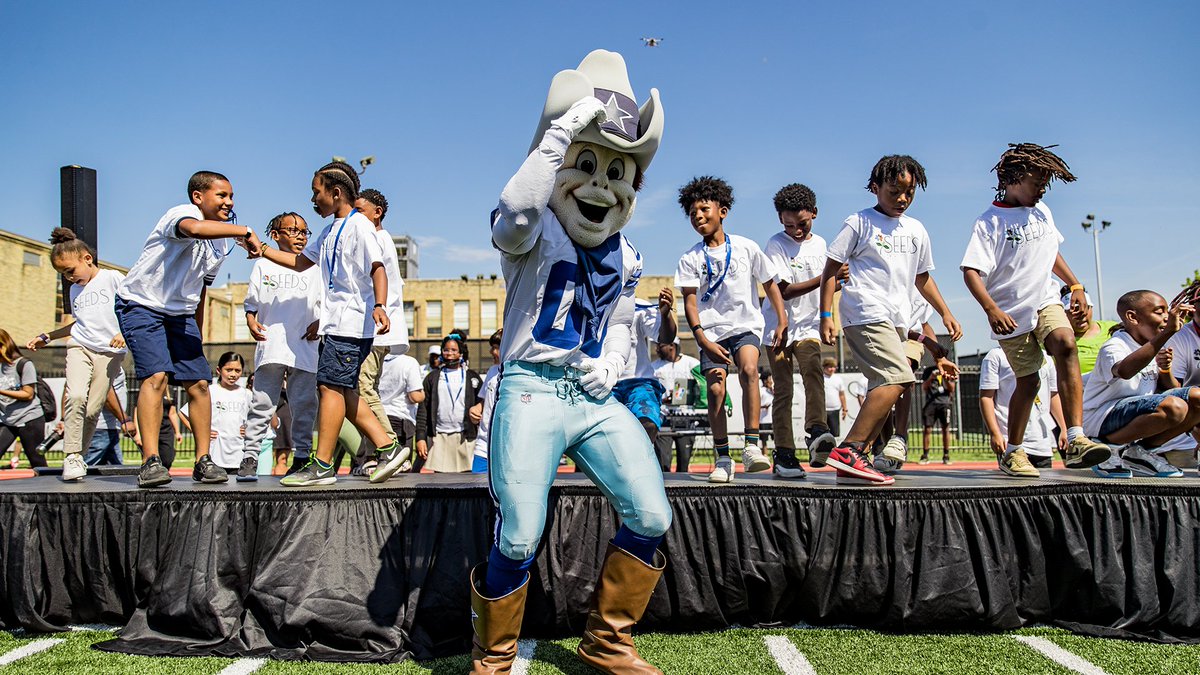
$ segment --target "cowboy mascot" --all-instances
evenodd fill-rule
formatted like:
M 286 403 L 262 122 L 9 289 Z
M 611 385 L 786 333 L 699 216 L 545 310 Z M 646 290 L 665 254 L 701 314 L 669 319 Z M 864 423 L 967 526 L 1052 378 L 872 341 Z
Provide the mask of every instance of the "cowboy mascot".
M 617 673 L 660 673 L 638 655 L 630 636 L 665 568 L 665 556 L 657 549 L 672 520 L 654 450 L 637 418 L 609 394 L 624 368 L 630 347 L 635 288 L 641 273 L 641 257 L 619 232 L 631 219 L 642 178 L 659 145 L 664 119 L 657 89 L 639 109 L 621 55 L 599 49 L 587 55 L 577 69 L 560 72 L 554 77 L 529 156 L 505 187 L 491 219 L 492 242 L 501 253 L 507 294 L 501 350 L 503 371 L 493 418 L 488 479 L 498 513 L 495 540 L 487 562 L 472 569 L 473 673 L 508 673 L 515 657 L 532 564 L 545 526 L 548 494 L 564 453 L 598 486 L 618 512 L 623 523 L 608 548 L 591 603 L 585 633 L 577 651 L 582 660 L 599 671 Z

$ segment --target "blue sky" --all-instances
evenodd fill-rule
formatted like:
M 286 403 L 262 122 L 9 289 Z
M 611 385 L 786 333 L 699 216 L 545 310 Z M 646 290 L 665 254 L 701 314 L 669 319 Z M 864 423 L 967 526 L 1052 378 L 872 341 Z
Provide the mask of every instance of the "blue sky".
M 1009 141 L 1054 142 L 1081 180 L 1053 188 L 1046 198 L 1066 238 L 1063 253 L 1094 296 L 1092 240 L 1078 225 L 1088 212 L 1116 224 L 1101 237 L 1107 308 L 1122 291 L 1146 286 L 1170 296 L 1199 263 L 1190 199 L 1200 193 L 1197 173 L 1200 46 L 1193 32 L 1200 16 L 1197 3 L 1019 2 L 1006 4 L 965 2 L 745 3 L 461 3 L 3 3 L 0 7 L 0 126 L 6 157 L 0 169 L 6 205 L 0 228 L 43 240 L 59 219 L 58 167 L 78 163 L 99 170 L 101 257 L 130 265 L 161 212 L 185 199 L 185 180 L 199 167 L 221 171 L 232 178 L 240 222 L 260 227 L 281 210 L 311 214 L 308 185 L 312 172 L 334 155 L 378 158 L 363 180 L 392 201 L 387 226 L 421 240 L 421 277 L 499 272 L 485 223 L 501 188 L 524 157 L 552 76 L 600 46 L 624 53 L 640 104 L 652 86 L 660 89 L 666 116 L 665 136 L 627 233 L 644 254 L 648 273 L 667 274 L 695 237 L 675 202 L 675 190 L 695 174 L 721 175 L 734 186 L 737 201 L 726 227 L 762 242 L 779 229 L 770 198 L 783 183 L 804 182 L 818 195 L 817 232 L 830 239 L 847 214 L 874 204 L 862 187 L 873 163 L 883 154 L 910 153 L 925 165 L 931 183 L 910 211 L 932 232 L 938 282 L 966 330 L 965 351 L 990 347 L 984 316 L 967 293 L 957 269 L 971 224 L 993 196 L 991 166 Z M 248 276 L 248 262 L 229 261 L 223 271 L 236 281 Z M 663 37 L 659 48 L 642 47 L 641 36 Z

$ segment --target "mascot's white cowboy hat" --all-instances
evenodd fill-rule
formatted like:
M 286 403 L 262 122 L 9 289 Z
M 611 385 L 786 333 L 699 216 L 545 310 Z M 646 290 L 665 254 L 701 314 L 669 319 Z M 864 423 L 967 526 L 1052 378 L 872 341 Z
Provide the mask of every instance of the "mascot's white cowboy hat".
M 565 114 L 574 103 L 588 96 L 594 96 L 605 105 L 608 121 L 600 125 L 591 124 L 575 138 L 575 142 L 589 142 L 605 146 L 630 155 L 643 173 L 652 160 L 661 140 L 663 125 L 663 112 L 657 89 L 650 89 L 650 98 L 639 108 L 636 103 L 623 57 L 619 53 L 596 49 L 588 54 L 576 69 L 561 71 L 553 78 L 539 125 L 530 148 L 530 153 L 537 147 L 553 120 Z

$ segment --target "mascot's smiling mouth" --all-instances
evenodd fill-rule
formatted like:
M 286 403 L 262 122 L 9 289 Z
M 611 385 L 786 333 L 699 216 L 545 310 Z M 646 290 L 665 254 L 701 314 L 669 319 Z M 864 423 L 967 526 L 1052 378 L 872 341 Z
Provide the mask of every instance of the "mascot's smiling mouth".
M 574 196 L 574 199 L 581 215 L 593 223 L 599 223 L 603 222 L 612 206 L 610 205 L 594 204 Z

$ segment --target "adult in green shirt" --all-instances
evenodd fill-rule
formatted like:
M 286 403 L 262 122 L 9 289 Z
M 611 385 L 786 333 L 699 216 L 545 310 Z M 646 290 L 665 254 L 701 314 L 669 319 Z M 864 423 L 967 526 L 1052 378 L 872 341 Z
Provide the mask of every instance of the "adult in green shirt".
M 1070 292 L 1068 287 L 1064 286 L 1062 290 L 1063 303 L 1075 332 L 1078 356 L 1081 374 L 1087 374 L 1093 370 L 1099 349 L 1111 336 L 1110 329 L 1119 323 L 1114 321 L 1097 321 L 1093 319 L 1093 310 L 1091 296 L 1085 293 L 1086 305 L 1081 312 L 1074 314 L 1070 311 Z

